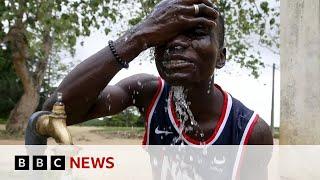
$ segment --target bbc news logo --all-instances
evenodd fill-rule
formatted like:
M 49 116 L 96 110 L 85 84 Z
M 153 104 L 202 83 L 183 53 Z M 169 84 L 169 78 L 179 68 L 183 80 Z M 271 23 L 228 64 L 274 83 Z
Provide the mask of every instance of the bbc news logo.
M 65 156 L 50 156 L 49 158 L 46 156 L 15 156 L 15 170 L 31 170 L 30 167 L 30 158 L 32 158 L 32 170 L 48 170 L 48 159 L 50 159 L 50 170 L 65 170 Z
M 15 156 L 15 170 L 65 170 L 66 168 L 66 157 L 64 156 L 48 156 L 41 155 L 37 156 Z M 70 169 L 110 169 L 114 168 L 114 158 L 112 157 L 69 157 L 69 164 L 68 164 Z M 31 164 L 31 158 L 32 160 L 32 168 L 30 168 Z M 50 167 L 48 167 L 48 162 L 50 163 Z

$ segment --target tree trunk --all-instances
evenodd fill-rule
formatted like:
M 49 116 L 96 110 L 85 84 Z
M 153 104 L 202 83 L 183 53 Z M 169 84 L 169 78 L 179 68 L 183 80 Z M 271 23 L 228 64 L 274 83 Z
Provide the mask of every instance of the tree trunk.
M 24 93 L 19 101 L 11 112 L 6 126 L 6 130 L 10 133 L 15 134 L 22 134 L 26 128 L 27 123 L 28 119 L 31 115 L 36 109 L 38 105 L 39 101 L 39 93 L 36 91 L 32 90 L 28 93 Z
M 40 87 L 42 83 L 44 77 L 44 73 L 47 66 L 48 58 L 52 45 L 52 41 L 47 41 L 43 43 L 45 55 L 44 58 L 38 62 L 34 77 L 29 71 L 26 64 L 26 59 L 25 52 L 17 51 L 13 52 L 13 62 L 16 73 L 21 80 L 23 85 L 24 93 L 17 104 L 16 104 L 14 108 L 11 112 L 9 118 L 7 122 L 6 129 L 9 133 L 18 134 L 22 134 L 26 128 L 27 123 L 29 118 L 36 109 L 38 105 L 40 97 L 39 92 Z M 21 47 L 21 43 L 19 46 Z
M 42 38 L 41 52 L 41 56 L 37 58 L 36 70 L 32 73 L 27 66 L 27 61 L 29 57 L 29 44 L 28 40 L 26 36 L 26 27 L 22 19 L 24 13 L 22 8 L 19 17 L 15 22 L 14 26 L 11 27 L 6 37 L 12 51 L 12 58 L 15 71 L 17 75 L 21 80 L 23 86 L 24 92 L 22 96 L 19 101 L 11 112 L 6 126 L 6 130 L 11 133 L 16 133 L 20 134 L 24 132 L 29 118 L 36 109 L 38 105 L 40 97 L 39 92 L 44 77 L 45 71 L 47 67 L 48 60 L 52 47 L 53 42 L 50 33 L 50 27 L 46 27 L 43 33 Z M 24 4 L 18 4 L 23 8 Z
M 28 69 L 26 64 L 27 54 L 27 47 L 26 43 L 23 39 L 23 34 L 21 29 L 13 29 L 11 33 L 14 35 L 15 39 L 11 43 L 11 48 L 13 49 L 12 54 L 12 58 L 15 71 L 17 75 L 21 80 L 24 89 L 24 93 L 14 108 L 10 113 L 9 118 L 7 122 L 6 129 L 9 133 L 22 134 L 26 126 L 27 121 L 30 116 L 35 110 L 38 104 L 39 100 L 38 88 L 37 88 L 32 76 Z

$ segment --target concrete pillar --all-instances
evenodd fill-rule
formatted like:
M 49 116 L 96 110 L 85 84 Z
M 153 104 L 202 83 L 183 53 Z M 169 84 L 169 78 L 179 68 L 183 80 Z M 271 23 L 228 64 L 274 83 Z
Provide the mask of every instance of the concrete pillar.
M 320 0 L 281 0 L 281 25 L 280 29 L 281 45 L 281 109 L 280 134 L 280 144 L 320 144 Z

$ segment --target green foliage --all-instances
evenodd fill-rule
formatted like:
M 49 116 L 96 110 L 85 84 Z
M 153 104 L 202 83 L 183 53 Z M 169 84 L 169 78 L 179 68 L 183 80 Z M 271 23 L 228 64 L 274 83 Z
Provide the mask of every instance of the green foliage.
M 259 50 L 254 46 L 258 43 L 262 47 L 269 48 L 273 53 L 279 54 L 279 23 L 275 20 L 279 18 L 280 12 L 279 7 L 271 7 L 267 0 L 263 1 L 249 0 L 220 0 L 217 5 L 221 13 L 224 15 L 226 24 L 226 32 L 225 36 L 226 40 L 225 46 L 227 47 L 227 59 L 237 62 L 242 67 L 248 68 L 253 76 L 257 78 L 259 75 L 258 71 L 260 67 L 264 67 L 264 63 L 260 61 L 261 58 Z M 129 21 L 129 24 L 133 25 L 137 24 L 151 12 L 153 8 L 160 0 L 135 0 L 142 8 L 140 8 L 136 16 Z M 275 0 L 278 4 L 279 0 Z M 252 39 L 252 37 L 256 37 L 256 39 Z
M 143 127 L 144 125 L 144 121 L 143 121 L 141 116 L 136 108 L 132 107 L 130 107 L 118 114 L 113 116 L 101 118 L 102 119 L 94 119 L 80 124 L 80 125 L 85 126 L 102 126 L 121 127 Z
M 280 135 L 280 131 L 279 127 L 275 127 L 274 130 L 274 137 L 275 139 L 279 139 Z
M 118 14 L 116 8 L 118 1 L 83 0 L 79 1 L 60 0 L 50 1 L 31 0 L 27 1 L 11 1 L 5 0 L 0 2 L 0 33 L 0 42 L 2 42 L 9 31 L 13 29 L 18 22 L 22 21 L 23 31 L 28 47 L 28 53 L 31 66 L 44 57 L 44 52 L 45 48 L 43 44 L 49 41 L 53 42 L 53 47 L 58 50 L 67 49 L 73 56 L 75 52 L 75 45 L 79 36 L 89 36 L 93 29 L 98 29 L 103 25 L 109 24 L 115 21 Z M 30 66 L 30 71 L 34 70 L 34 68 Z
M 4 124 L 8 121 L 7 120 L 6 118 L 0 118 L 0 124 Z
M 13 66 L 11 61 L 10 50 L 6 49 L 7 50 L 3 50 L 0 46 L 0 117 L 6 118 L 8 117 L 11 110 L 17 102 L 22 94 L 23 91 L 21 82 L 20 81 L 16 75 L 14 71 Z
M 106 117 L 106 125 L 109 126 L 132 127 L 130 126 L 138 127 L 142 127 L 144 126 L 144 122 L 141 117 L 136 108 L 130 107 L 123 111 L 123 112 L 113 116 L 110 118 Z

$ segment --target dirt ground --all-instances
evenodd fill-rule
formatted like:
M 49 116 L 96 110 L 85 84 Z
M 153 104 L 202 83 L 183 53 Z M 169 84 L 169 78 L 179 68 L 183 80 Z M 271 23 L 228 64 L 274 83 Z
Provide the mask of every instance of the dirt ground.
M 139 138 L 132 138 L 128 139 L 120 138 L 116 138 L 104 135 L 100 135 L 102 134 L 94 132 L 103 129 L 100 127 L 85 127 L 75 126 L 71 126 L 69 127 L 68 127 L 73 138 L 73 140 L 74 144 L 83 145 L 140 145 L 143 139 Z M 22 137 L 7 137 L 9 138 L 0 137 L 0 145 L 23 145 L 24 143 L 24 138 Z M 56 144 L 54 140 L 51 137 L 48 141 L 48 144 Z M 0 131 L 6 130 L 5 129 L 5 125 L 0 125 Z

